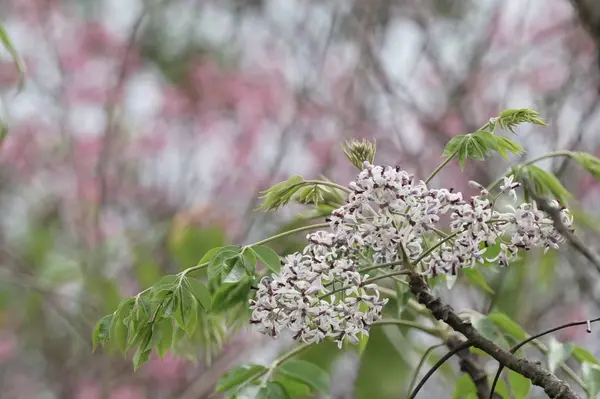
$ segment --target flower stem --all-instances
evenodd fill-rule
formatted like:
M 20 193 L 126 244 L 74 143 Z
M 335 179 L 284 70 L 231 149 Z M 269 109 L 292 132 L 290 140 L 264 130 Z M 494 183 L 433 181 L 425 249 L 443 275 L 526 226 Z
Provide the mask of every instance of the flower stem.
M 445 166 L 455 157 L 458 152 L 459 151 L 456 151 L 450 155 L 433 171 L 425 181 L 425 184 L 428 184 Z
M 398 261 L 391 262 L 379 264 L 375 264 L 358 270 L 359 272 L 364 273 L 369 271 L 387 267 L 391 267 L 399 265 L 400 265 L 404 262 L 402 260 L 398 260 Z
M 390 277 L 403 275 L 407 275 L 411 273 L 411 271 L 405 270 L 402 270 L 398 271 L 384 274 L 377 276 L 364 280 L 363 284 L 366 284 L 386 278 Z
M 315 224 L 301 227 L 280 233 L 246 246 L 247 247 L 262 245 L 286 236 L 295 234 L 300 232 L 313 230 L 321 228 L 325 228 L 329 227 L 329 223 L 318 223 L 320 224 Z
M 315 180 L 306 180 L 301 184 L 304 185 L 312 185 L 310 184 L 329 186 L 343 191 L 347 193 L 352 193 L 352 190 L 344 186 L 331 182 L 327 181 Z
M 302 344 L 295 347 L 295 348 L 274 360 L 268 368 L 259 373 L 254 377 L 255 379 L 264 376 L 261 386 L 265 386 L 270 376 L 277 367 L 289 359 L 310 347 L 312 344 Z
M 324 228 L 329 227 L 329 223 L 318 223 L 320 224 L 315 224 L 301 227 L 280 233 L 275 235 L 245 246 L 242 248 L 250 248 L 254 246 L 262 245 L 281 238 L 301 232 L 306 231 L 314 230 L 320 228 Z M 190 272 L 194 271 L 199 270 L 208 266 L 209 262 L 205 262 L 186 269 L 179 273 L 182 276 L 184 276 Z
M 415 260 L 414 264 L 417 264 L 423 259 L 446 242 L 455 237 L 459 234 L 463 232 L 461 231 L 448 235 L 429 248 L 425 251 Z
M 272 364 L 276 367 L 298 354 L 307 349 L 312 345 L 310 344 L 301 344 L 277 359 Z
M 415 322 L 407 320 L 399 319 L 383 319 L 373 323 L 372 326 L 379 325 L 395 325 L 407 327 L 420 330 L 433 336 L 437 337 L 441 337 L 442 330 L 440 328 L 432 327 L 425 326 Z

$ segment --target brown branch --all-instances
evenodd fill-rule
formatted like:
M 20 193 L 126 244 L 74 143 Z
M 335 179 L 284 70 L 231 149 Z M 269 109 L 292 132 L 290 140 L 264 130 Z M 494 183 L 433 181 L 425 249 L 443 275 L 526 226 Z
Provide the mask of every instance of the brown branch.
M 570 0 L 577 13 L 578 17 L 581 23 L 592 39 L 595 43 L 598 51 L 600 48 L 600 3 L 596 0 Z
M 515 353 L 523 346 L 532 341 L 550 333 L 571 327 L 584 325 L 588 326 L 587 332 L 591 334 L 590 324 L 600 321 L 600 318 L 596 318 L 591 320 L 585 320 L 576 322 L 572 322 L 555 327 L 544 331 L 528 338 L 524 340 L 512 348 L 511 347 L 510 353 Z M 504 366 L 501 363 L 498 367 L 492 386 L 492 393 L 493 393 Z
M 553 221 L 555 229 L 559 232 L 574 249 L 580 253 L 600 272 L 600 258 L 587 247 L 578 237 L 573 234 L 571 230 L 566 227 L 562 221 L 560 210 L 550 205 L 549 201 L 539 196 L 532 188 L 532 183 L 527 179 L 521 179 L 523 184 L 531 198 L 535 201 L 539 209 L 548 214 Z
M 540 365 L 525 359 L 520 358 L 509 352 L 483 336 L 473 327 L 471 323 L 462 319 L 450 306 L 443 303 L 440 299 L 432 293 L 423 277 L 413 273 L 409 279 L 411 290 L 418 302 L 426 306 L 438 320 L 443 321 L 456 331 L 461 333 L 471 342 L 473 346 L 487 353 L 501 364 L 531 380 L 534 385 L 541 387 L 550 398 L 573 399 L 581 399 L 567 383 L 559 379 L 553 374 Z
M 478 399 L 488 399 L 490 391 L 490 387 L 487 375 L 482 366 L 478 364 L 477 356 L 467 349 L 464 349 L 457 352 L 456 354 L 460 360 L 459 362 L 460 370 L 468 375 L 476 386 Z M 464 343 L 457 335 L 451 335 L 446 342 L 446 345 L 449 349 L 454 350 Z

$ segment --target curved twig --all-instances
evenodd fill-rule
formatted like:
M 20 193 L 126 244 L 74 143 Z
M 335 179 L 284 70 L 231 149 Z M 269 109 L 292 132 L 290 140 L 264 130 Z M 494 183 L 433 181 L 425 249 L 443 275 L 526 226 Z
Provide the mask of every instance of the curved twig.
M 464 349 L 466 349 L 472 346 L 473 342 L 469 340 L 462 343 L 458 345 L 447 353 L 439 360 L 433 366 L 420 381 L 411 394 L 409 399 L 414 399 L 420 390 L 431 376 L 435 373 L 436 370 L 440 367 L 449 359 L 454 355 Z
M 410 394 L 411 393 L 416 382 L 420 371 L 430 353 L 434 350 L 445 345 L 446 344 L 442 343 L 440 344 L 434 345 L 429 347 L 424 353 L 421 358 L 409 385 L 408 393 Z

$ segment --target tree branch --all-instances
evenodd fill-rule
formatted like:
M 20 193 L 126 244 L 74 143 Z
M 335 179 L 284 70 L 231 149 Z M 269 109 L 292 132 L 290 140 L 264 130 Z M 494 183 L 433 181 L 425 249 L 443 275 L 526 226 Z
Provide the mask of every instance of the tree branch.
M 487 375 L 482 367 L 478 364 L 476 355 L 464 348 L 456 353 L 460 360 L 459 365 L 461 371 L 469 375 L 477 389 L 477 395 L 478 399 L 487 399 L 490 394 L 490 388 Z M 446 342 L 447 347 L 452 350 L 461 346 L 463 342 L 460 338 L 453 334 Z
M 518 344 L 511 348 L 510 353 L 516 353 L 521 347 L 530 342 L 534 340 L 543 336 L 559 330 L 575 326 L 586 325 L 588 326 L 588 333 L 592 332 L 589 326 L 592 323 L 600 321 L 600 318 L 596 318 L 594 319 L 568 323 L 560 326 L 554 327 L 532 336 L 524 340 Z M 492 399 L 492 395 L 495 389 L 498 380 L 505 365 L 500 364 L 496 373 L 492 386 L 492 391 L 490 395 L 490 399 Z
M 600 3 L 596 0 L 570 0 L 577 13 L 578 17 L 581 23 L 592 39 L 596 43 L 597 53 L 600 48 Z M 600 56 L 599 61 L 600 63 Z
M 534 385 L 541 387 L 550 398 L 573 399 L 582 399 L 570 387 L 567 383 L 559 379 L 553 374 L 540 365 L 518 357 L 484 337 L 468 322 L 462 319 L 450 306 L 445 304 L 432 293 L 424 279 L 416 274 L 412 274 L 409 280 L 411 291 L 419 303 L 425 305 L 432 313 L 436 319 L 443 321 L 456 331 L 464 335 L 473 346 L 487 353 L 501 364 L 531 380 Z
M 536 202 L 538 208 L 548 214 L 553 221 L 555 229 L 561 234 L 574 249 L 580 253 L 600 272 L 600 258 L 594 253 L 575 235 L 563 224 L 559 210 L 551 206 L 548 200 L 537 195 L 533 189 L 530 181 L 526 179 L 522 179 L 522 182 L 527 190 L 532 199 Z

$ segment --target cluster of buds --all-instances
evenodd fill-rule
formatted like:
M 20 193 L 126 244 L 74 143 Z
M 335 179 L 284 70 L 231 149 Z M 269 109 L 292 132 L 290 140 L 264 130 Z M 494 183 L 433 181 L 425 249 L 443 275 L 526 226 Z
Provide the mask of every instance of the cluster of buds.
M 414 176 L 396 167 L 372 165 L 365 161 L 364 168 L 349 186 L 351 191 L 345 204 L 327 218 L 331 231 L 321 231 L 307 235 L 308 244 L 302 252 L 287 256 L 280 273 L 265 277 L 260 281 L 256 299 L 251 301 L 252 323 L 258 325 L 261 332 L 277 337 L 282 329 L 288 328 L 295 333 L 295 338 L 304 342 L 320 342 L 330 336 L 341 346 L 345 339 L 353 343 L 358 342 L 358 334 L 368 334 L 369 326 L 380 318 L 386 299 L 381 299 L 376 284 L 368 284 L 368 276 L 360 274 L 359 266 L 366 265 L 408 262 L 428 275 L 456 274 L 460 268 L 472 267 L 478 262 L 494 262 L 506 266 L 517 257 L 518 249 L 555 248 L 565 239 L 554 228 L 553 220 L 533 203 L 524 203 L 516 207 L 508 205 L 503 213 L 495 209 L 496 198 L 506 193 L 516 202 L 519 183 L 513 182 L 513 177 L 506 177 L 497 194 L 493 198 L 484 187 L 474 182 L 469 183 L 479 190 L 479 194 L 464 200 L 462 194 L 449 189 L 431 189 L 422 181 L 416 181 Z M 572 216 L 555 201 L 553 205 L 559 210 L 564 227 L 571 228 Z M 442 215 L 448 215 L 450 234 L 443 233 L 438 228 Z M 486 250 L 497 243 L 499 247 L 499 253 L 493 258 L 485 258 Z M 439 241 L 426 243 L 426 235 L 435 235 Z

